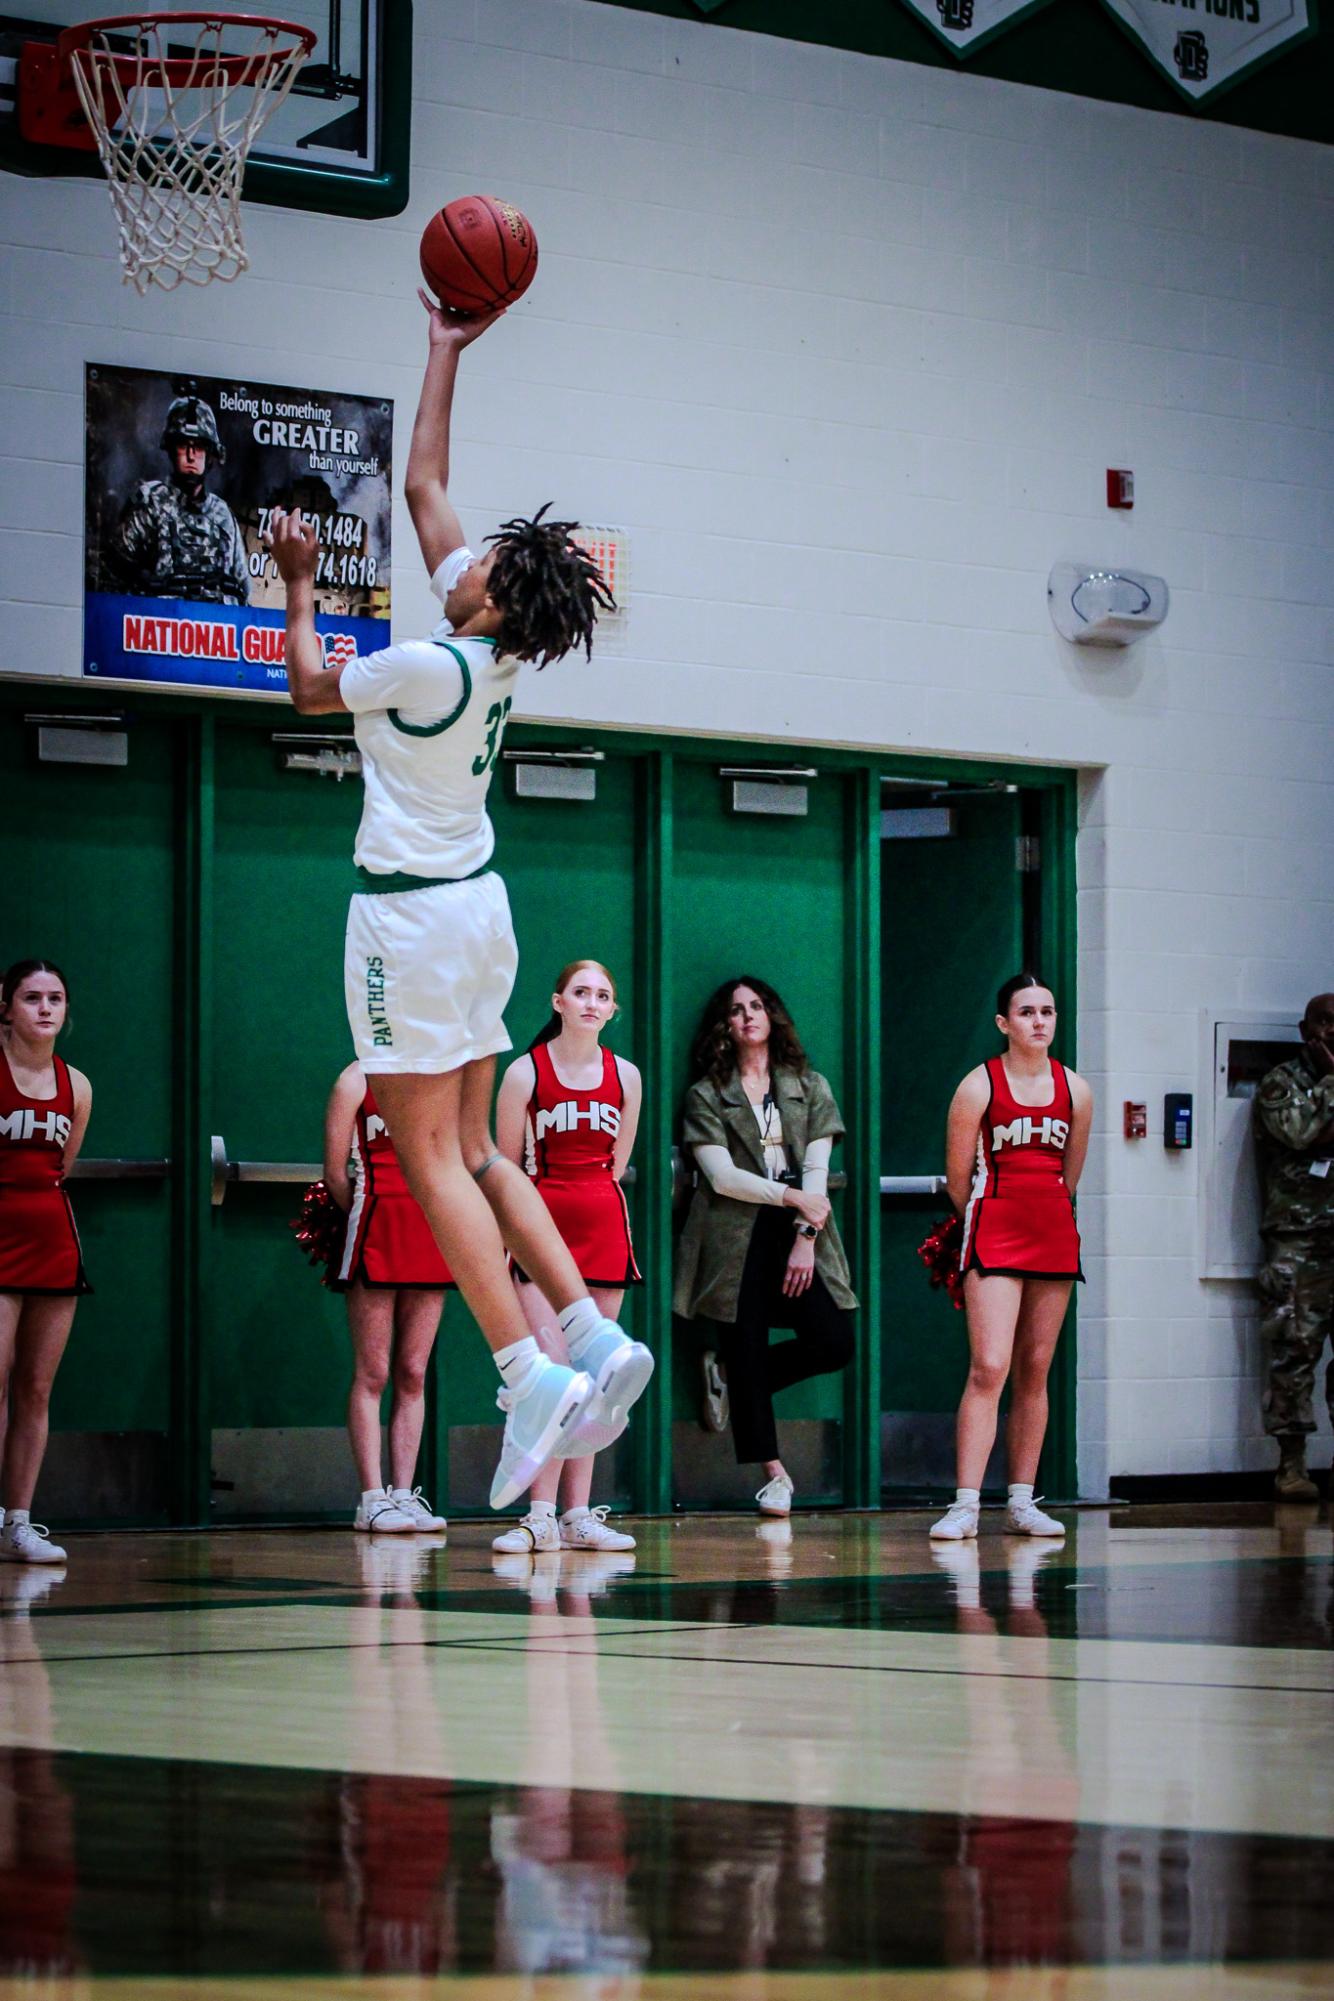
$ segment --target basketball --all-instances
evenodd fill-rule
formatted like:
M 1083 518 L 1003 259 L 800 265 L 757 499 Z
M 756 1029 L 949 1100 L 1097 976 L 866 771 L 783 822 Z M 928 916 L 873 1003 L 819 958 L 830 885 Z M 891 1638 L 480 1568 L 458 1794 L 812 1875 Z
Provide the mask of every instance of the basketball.
M 420 248 L 421 270 L 428 286 L 444 307 L 465 315 L 478 315 L 515 302 L 527 289 L 535 275 L 538 253 L 535 232 L 525 215 L 511 204 L 487 195 L 472 195 L 451 201 L 433 216 L 423 233 Z

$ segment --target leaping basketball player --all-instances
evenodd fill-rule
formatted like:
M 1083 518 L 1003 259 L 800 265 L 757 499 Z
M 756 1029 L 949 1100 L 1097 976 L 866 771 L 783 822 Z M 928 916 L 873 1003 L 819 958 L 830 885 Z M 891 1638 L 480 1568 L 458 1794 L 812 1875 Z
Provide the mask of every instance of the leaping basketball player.
M 289 693 L 301 714 L 352 713 L 366 791 L 354 853 L 359 876 L 345 931 L 345 990 L 357 1059 L 372 1081 L 411 1190 L 497 1362 L 506 1424 L 490 1504 L 501 1509 L 522 1495 L 547 1460 L 592 1452 L 642 1392 L 654 1368 L 650 1351 L 599 1313 L 538 1192 L 520 1167 L 497 1152 L 489 1124 L 495 1056 L 511 1046 L 503 1021 L 518 962 L 505 884 L 490 866 L 495 837 L 485 804 L 521 662 L 544 664 L 591 640 L 598 612 L 613 603 L 596 567 L 571 539 L 577 524 L 536 516 L 504 522 L 481 558 L 469 551 L 448 493 L 450 418 L 459 356 L 500 314 L 457 320 L 420 294 L 429 316 L 429 355 L 407 466 L 406 495 L 425 563 L 445 615 L 431 635 L 327 668 L 313 615 L 319 532 L 299 512 L 275 511 L 270 544 L 287 592 L 285 659 Z M 528 1329 L 506 1264 L 506 1245 L 556 1309 L 572 1367 L 546 1356 Z

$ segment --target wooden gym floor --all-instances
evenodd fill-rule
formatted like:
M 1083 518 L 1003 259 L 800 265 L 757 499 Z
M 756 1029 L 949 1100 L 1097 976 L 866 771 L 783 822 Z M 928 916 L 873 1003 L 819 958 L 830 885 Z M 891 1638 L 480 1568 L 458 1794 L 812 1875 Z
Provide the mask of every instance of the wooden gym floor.
M 572 2001 L 1185 2001 L 1329 1994 L 1334 1988 L 1334 1555 L 1323 1510 L 1244 1507 L 1075 1512 L 1063 1548 L 1013 1542 L 990 1520 L 978 1545 L 933 1552 L 924 1515 L 804 1516 L 785 1526 L 720 1516 L 641 1524 L 637 1556 L 492 1559 L 489 1524 L 377 1543 L 345 1531 L 72 1537 L 67 1572 L 0 1568 L 0 1995 L 243 1997 L 567 1997 Z

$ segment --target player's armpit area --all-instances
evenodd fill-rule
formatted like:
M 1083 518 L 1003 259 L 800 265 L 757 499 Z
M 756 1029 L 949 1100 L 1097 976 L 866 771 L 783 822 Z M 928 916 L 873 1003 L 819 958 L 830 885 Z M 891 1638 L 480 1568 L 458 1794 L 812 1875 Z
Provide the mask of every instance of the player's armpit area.
M 319 715 L 350 712 L 341 690 L 342 667 L 336 667 L 321 671 L 318 677 L 313 677 L 298 689 L 292 686 L 289 672 L 289 690 L 293 704 L 298 713 L 305 715 Z

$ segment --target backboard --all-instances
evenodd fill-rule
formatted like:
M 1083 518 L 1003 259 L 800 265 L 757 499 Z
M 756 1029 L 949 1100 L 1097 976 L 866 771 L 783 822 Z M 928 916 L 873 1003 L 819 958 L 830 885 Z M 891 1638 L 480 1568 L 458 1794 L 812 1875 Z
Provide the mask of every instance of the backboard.
M 410 127 L 412 0 L 233 0 L 228 11 L 271 14 L 314 31 L 318 39 L 289 96 L 266 127 L 251 156 L 244 184 L 245 200 L 366 217 L 400 214 L 407 202 Z M 90 17 L 128 12 L 124 0 L 18 0 L 21 13 L 0 13 L 0 169 L 35 176 L 98 175 L 101 170 L 95 155 L 30 143 L 18 132 L 18 57 L 25 41 L 53 42 L 63 29 Z M 146 0 L 153 11 L 171 14 L 199 10 L 170 0 Z

